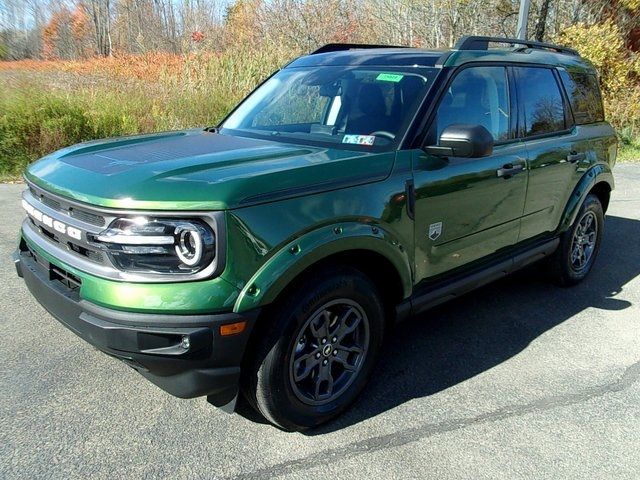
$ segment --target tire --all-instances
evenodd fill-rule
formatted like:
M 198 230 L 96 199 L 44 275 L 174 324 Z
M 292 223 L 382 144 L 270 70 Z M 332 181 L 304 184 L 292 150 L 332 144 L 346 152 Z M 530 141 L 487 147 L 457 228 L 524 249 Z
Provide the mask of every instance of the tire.
M 286 298 L 272 309 L 267 318 L 260 319 L 266 327 L 261 334 L 264 338 L 248 363 L 243 382 L 243 391 L 250 404 L 269 421 L 284 430 L 298 431 L 317 426 L 337 416 L 354 401 L 365 385 L 377 358 L 383 340 L 384 322 L 384 311 L 377 288 L 370 279 L 358 270 L 347 267 L 331 267 L 306 277 L 289 290 Z
M 561 235 L 559 247 L 549 259 L 548 264 L 548 269 L 551 279 L 556 283 L 562 286 L 573 286 L 584 280 L 591 270 L 595 261 L 600 248 L 604 224 L 604 214 L 602 206 L 598 198 L 591 193 L 586 198 L 579 211 L 575 221 L 568 230 Z

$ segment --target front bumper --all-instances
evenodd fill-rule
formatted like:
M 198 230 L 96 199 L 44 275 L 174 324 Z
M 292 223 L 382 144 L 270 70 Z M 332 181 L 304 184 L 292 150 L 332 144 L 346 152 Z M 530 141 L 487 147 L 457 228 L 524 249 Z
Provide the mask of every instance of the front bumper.
M 43 307 L 59 321 L 79 336 L 100 350 L 127 363 L 156 385 L 171 394 L 184 399 L 206 395 L 211 403 L 217 406 L 229 405 L 237 395 L 243 354 L 258 311 L 247 314 L 174 315 L 124 312 L 103 307 L 81 299 L 73 285 L 73 275 L 65 279 L 64 272 L 23 246 L 13 255 L 17 273 L 23 278 L 30 291 Z M 246 321 L 247 325 L 243 332 L 232 336 L 220 336 L 220 325 Z

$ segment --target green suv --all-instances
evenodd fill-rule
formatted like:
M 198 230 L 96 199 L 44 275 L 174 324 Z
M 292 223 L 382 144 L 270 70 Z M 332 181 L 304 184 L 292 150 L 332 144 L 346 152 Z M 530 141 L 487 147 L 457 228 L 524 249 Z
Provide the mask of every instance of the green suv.
M 618 144 L 612 127 L 605 122 L 595 69 L 573 50 L 549 44 L 490 37 L 464 37 L 448 52 L 412 48 L 333 44 L 295 60 L 271 76 L 232 111 L 218 127 L 87 142 L 54 152 L 27 168 L 23 204 L 26 214 L 15 258 L 16 267 L 32 294 L 55 318 L 98 349 L 127 363 L 165 391 L 182 398 L 207 396 L 210 403 L 233 412 L 240 394 L 266 419 L 286 430 L 299 430 L 320 424 L 343 412 L 363 388 L 380 353 L 385 335 L 393 324 L 538 260 L 547 262 L 546 270 L 560 285 L 575 285 L 587 276 L 599 251 Z

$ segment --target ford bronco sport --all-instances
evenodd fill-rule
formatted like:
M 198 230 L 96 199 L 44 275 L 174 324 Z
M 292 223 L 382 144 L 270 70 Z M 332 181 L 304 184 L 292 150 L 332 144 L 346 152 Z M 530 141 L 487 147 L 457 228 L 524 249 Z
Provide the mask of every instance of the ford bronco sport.
M 611 190 L 617 146 L 614 130 L 605 122 L 595 69 L 571 49 L 543 43 L 488 37 L 464 37 L 451 51 L 439 52 L 411 48 L 333 44 L 295 60 L 266 80 L 215 127 L 82 143 L 48 155 L 27 169 L 23 205 L 26 212 L 14 265 L 36 299 L 64 325 L 102 351 L 127 363 L 164 390 L 179 397 L 207 396 L 211 403 L 233 411 L 239 394 L 269 421 L 289 431 L 312 427 L 333 418 L 352 403 L 367 381 L 389 326 L 540 259 L 558 284 L 573 285 L 586 278 L 598 254 Z

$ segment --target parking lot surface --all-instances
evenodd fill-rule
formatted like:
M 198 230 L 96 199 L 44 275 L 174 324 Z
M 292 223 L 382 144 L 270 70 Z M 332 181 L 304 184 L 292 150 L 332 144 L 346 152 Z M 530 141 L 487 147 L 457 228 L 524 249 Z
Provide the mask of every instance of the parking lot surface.
M 81 478 L 372 478 L 513 478 L 640 479 L 640 164 L 622 164 L 615 171 L 617 185 L 607 216 L 604 240 L 594 271 L 584 283 L 569 290 L 547 284 L 537 270 L 529 269 L 442 306 L 398 327 L 389 338 L 374 377 L 355 406 L 338 420 L 312 433 L 286 433 L 238 415 L 229 415 L 208 405 L 204 399 L 180 400 L 161 391 L 124 364 L 98 352 L 57 322 L 37 304 L 15 273 L 10 257 L 22 217 L 19 195 L 24 186 L 0 184 L 0 478 Z

